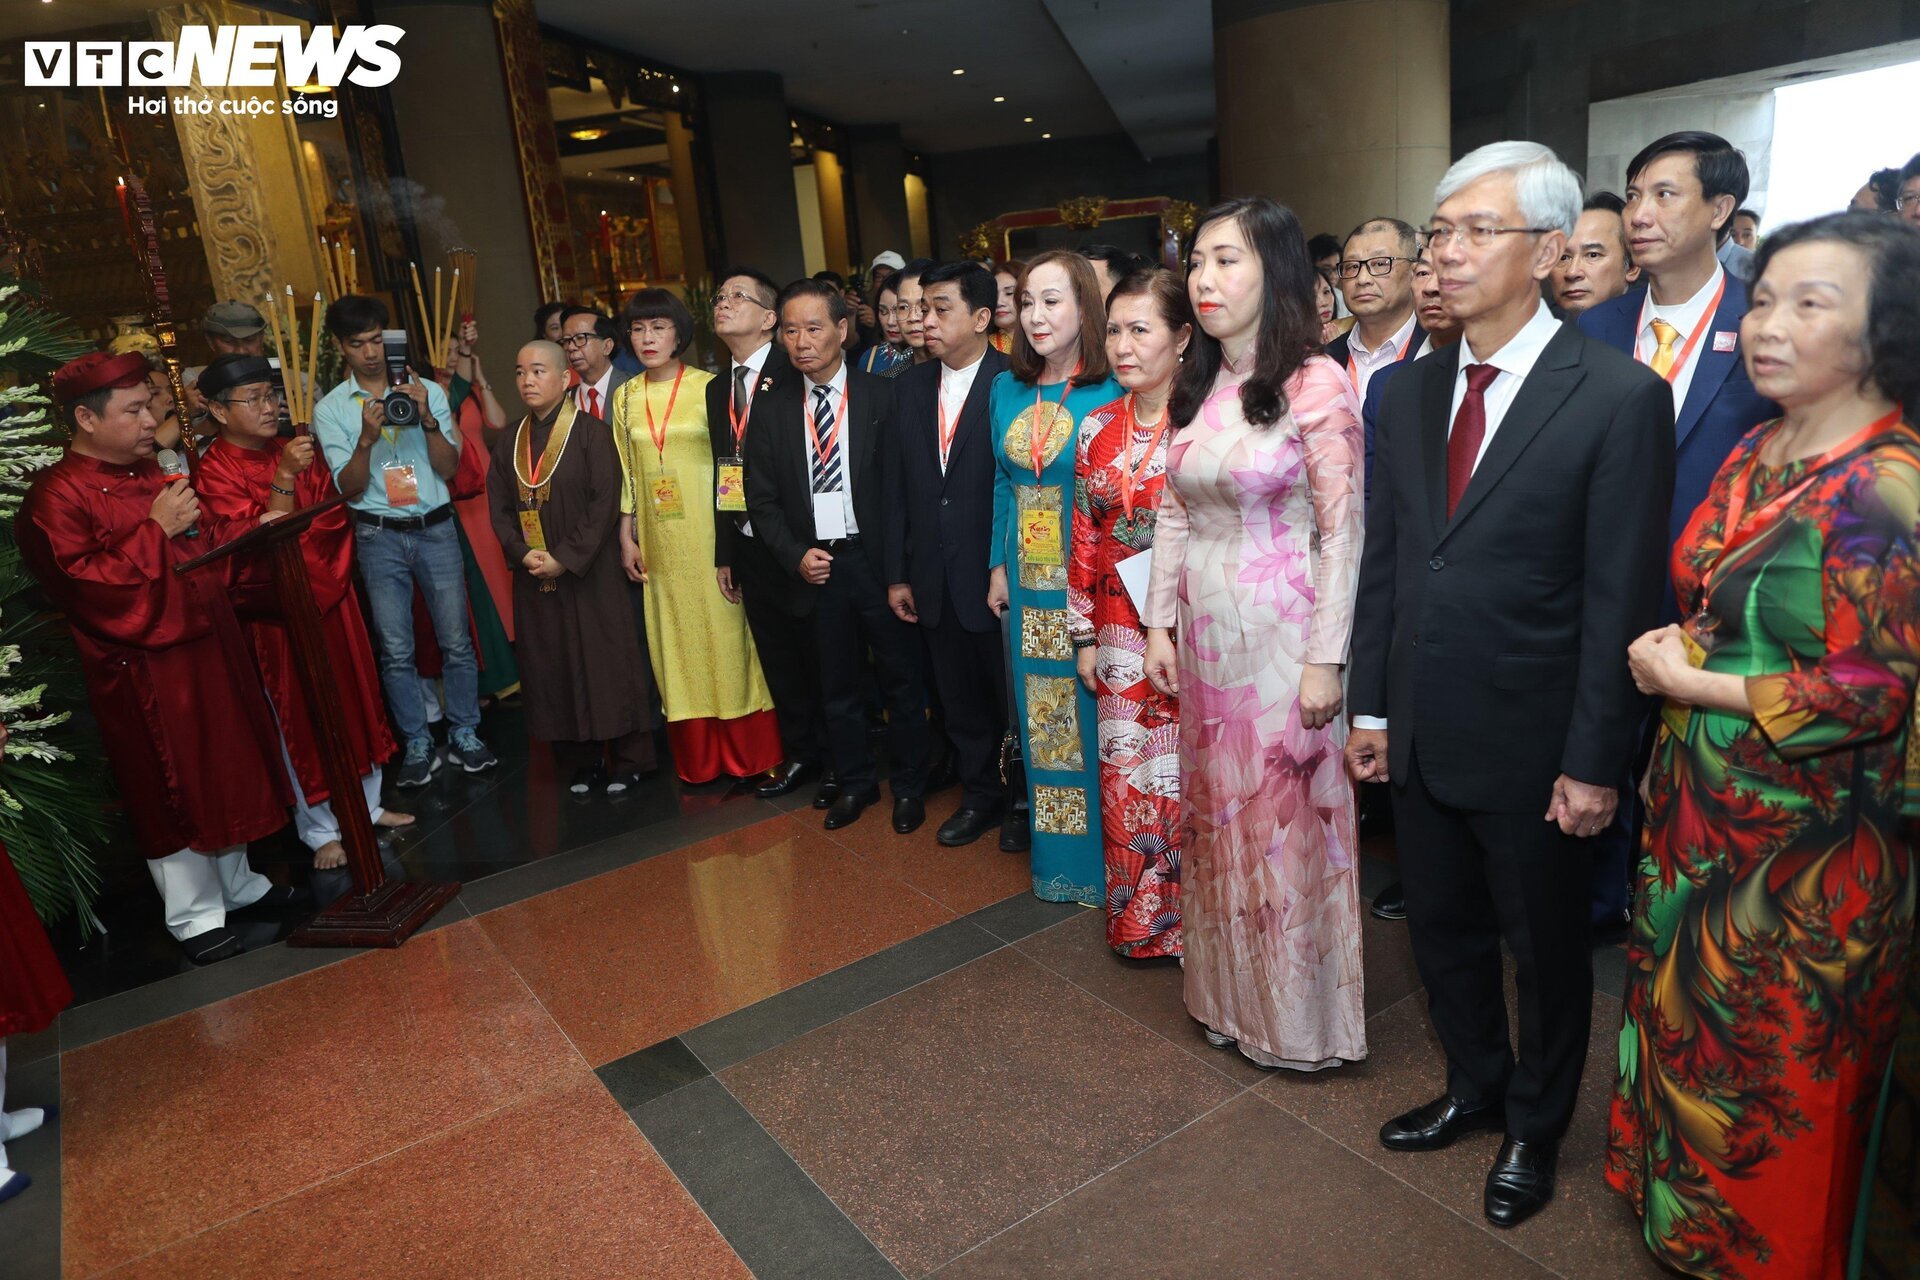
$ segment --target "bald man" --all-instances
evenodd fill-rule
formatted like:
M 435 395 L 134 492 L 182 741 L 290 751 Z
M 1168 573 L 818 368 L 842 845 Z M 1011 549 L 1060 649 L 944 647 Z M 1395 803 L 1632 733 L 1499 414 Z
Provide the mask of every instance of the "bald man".
M 494 443 L 488 489 L 493 528 L 513 573 L 515 646 L 529 736 L 552 744 L 557 765 L 570 772 L 569 790 L 576 796 L 625 796 L 657 768 L 652 735 L 647 664 L 634 660 L 641 651 L 616 538 L 624 479 L 619 457 L 608 423 L 580 409 L 578 396 L 568 396 L 569 358 L 556 343 L 538 339 L 522 347 L 515 362 L 515 387 L 529 413 Z

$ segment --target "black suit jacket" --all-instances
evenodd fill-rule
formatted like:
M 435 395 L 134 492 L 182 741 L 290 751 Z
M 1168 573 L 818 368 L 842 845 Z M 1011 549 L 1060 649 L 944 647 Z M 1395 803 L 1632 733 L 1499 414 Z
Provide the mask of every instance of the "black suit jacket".
M 1545 814 L 1557 775 L 1611 787 L 1628 770 L 1648 705 L 1630 680 L 1628 644 L 1656 624 L 1666 549 L 1666 514 L 1674 479 L 1673 402 L 1666 383 L 1631 359 L 1564 323 L 1523 382 L 1450 521 L 1446 514 L 1446 453 L 1454 379 L 1467 344 L 1461 342 L 1402 368 L 1385 391 L 1376 438 L 1376 476 L 1361 570 L 1350 687 L 1351 714 L 1387 717 L 1391 776 L 1408 778 L 1414 751 L 1427 789 L 1442 803 L 1474 811 Z
M 710 442 L 715 459 L 733 456 L 736 451 L 728 412 L 732 386 L 732 363 L 730 358 L 727 367 L 707 384 L 706 395 Z M 710 494 L 707 505 L 715 520 L 714 563 L 716 567 L 729 567 L 733 562 L 733 550 L 745 513 L 717 511 L 714 497 Z M 775 340 L 754 383 L 753 399 L 756 403 L 764 386 L 769 390 L 794 376 L 794 371 L 780 343 Z
M 993 525 L 995 466 L 988 406 L 991 383 L 1009 365 L 1005 355 L 989 347 L 976 374 L 954 430 L 948 469 L 942 474 L 939 457 L 938 397 L 942 365 L 935 359 L 912 367 L 897 377 L 887 487 L 894 497 L 887 543 L 886 573 L 889 584 L 910 584 L 920 622 L 931 627 L 941 623 L 950 587 L 958 622 L 970 633 L 996 631 L 999 621 L 986 604 Z
M 818 544 L 813 525 L 810 448 L 803 407 L 808 380 L 794 374 L 755 396 L 745 441 L 746 497 L 754 532 L 792 581 L 789 611 L 804 616 L 812 613 L 815 589 L 799 573 L 799 563 L 807 551 Z M 843 464 L 850 479 L 859 534 L 877 569 L 884 561 L 884 540 L 891 499 L 885 480 L 888 426 L 893 404 L 893 382 L 848 368 L 846 426 L 842 433 Z

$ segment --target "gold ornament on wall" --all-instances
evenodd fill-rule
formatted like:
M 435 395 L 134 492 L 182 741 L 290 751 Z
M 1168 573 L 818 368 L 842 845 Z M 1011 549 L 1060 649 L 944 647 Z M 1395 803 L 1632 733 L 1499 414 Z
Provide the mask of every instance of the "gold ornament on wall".
M 1092 230 L 1100 225 L 1108 200 L 1103 196 L 1072 197 L 1059 203 L 1057 210 L 1062 221 L 1068 226 L 1077 230 Z
M 1166 226 L 1183 238 L 1191 234 L 1195 228 L 1199 209 L 1194 203 L 1175 199 L 1168 204 L 1162 215 L 1163 220 Z
M 994 247 L 1001 234 L 1000 226 L 992 220 L 978 224 L 962 234 L 959 241 L 963 257 L 978 260 L 994 256 Z

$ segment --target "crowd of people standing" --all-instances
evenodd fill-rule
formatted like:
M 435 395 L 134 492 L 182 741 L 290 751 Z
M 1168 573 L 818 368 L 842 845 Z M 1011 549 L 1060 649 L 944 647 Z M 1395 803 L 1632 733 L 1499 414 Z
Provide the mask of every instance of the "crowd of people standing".
M 1288 207 L 1261 196 L 1226 201 L 1198 219 L 1180 273 L 1101 245 L 994 263 L 877 258 L 867 300 L 830 278 L 778 283 L 749 265 L 723 271 L 712 296 L 715 369 L 690 362 L 697 325 L 677 291 L 640 289 L 616 316 L 550 303 L 516 356 L 509 416 L 463 325 L 446 369 L 392 385 L 381 301 L 343 296 L 325 315 L 348 375 L 317 400 L 309 432 L 281 432 L 277 365 L 243 347 L 205 366 L 186 414 L 210 437 L 186 486 L 154 464 L 160 405 L 140 357 L 86 356 L 55 378 L 74 444 L 36 483 L 18 521 L 21 551 L 68 615 L 102 720 L 130 725 L 108 748 L 175 938 L 200 963 L 238 950 L 224 913 L 299 904 L 246 865 L 245 843 L 293 820 L 323 866 L 340 838 L 284 630 L 246 561 L 172 570 L 265 519 L 346 494 L 303 538 L 367 809 L 382 827 L 411 823 L 382 793 L 496 762 L 478 733 L 482 699 L 516 690 L 577 796 L 624 795 L 655 769 L 661 744 L 684 783 L 740 778 L 769 799 L 810 787 L 827 830 L 855 824 L 889 786 L 893 832 L 919 830 L 931 795 L 960 784 L 935 839 L 1027 855 L 1035 895 L 1103 909 L 1117 955 L 1181 963 L 1187 1007 L 1210 1043 L 1270 1069 L 1329 1070 L 1367 1057 L 1359 877 L 1362 810 L 1391 814 L 1401 878 L 1373 907 L 1406 923 L 1447 1067 L 1443 1090 L 1381 1126 L 1389 1150 L 1428 1152 L 1482 1128 L 1504 1135 L 1484 1187 L 1487 1219 L 1511 1227 L 1549 1203 L 1591 1036 L 1593 929 L 1627 926 L 1628 977 L 1606 1168 L 1661 1262 L 1702 1278 L 1841 1275 L 1911 959 L 1915 679 L 1920 654 L 1920 443 L 1904 407 L 1920 402 L 1920 156 L 1840 213 L 1758 235 L 1743 156 L 1712 133 L 1661 137 L 1629 162 L 1624 196 L 1592 192 L 1545 146 L 1492 143 L 1449 168 L 1423 228 L 1386 215 L 1310 239 Z M 1518 1026 L 1508 1021 L 1502 949 L 1517 968 Z M 246 309 L 223 303 L 209 329 L 245 331 Z M 175 763 L 220 758 L 219 786 Z

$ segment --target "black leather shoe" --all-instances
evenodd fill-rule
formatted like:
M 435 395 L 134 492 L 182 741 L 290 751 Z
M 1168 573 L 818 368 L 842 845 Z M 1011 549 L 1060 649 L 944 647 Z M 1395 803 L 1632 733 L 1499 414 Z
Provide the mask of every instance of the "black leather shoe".
M 1525 1142 L 1508 1136 L 1487 1177 L 1484 1199 L 1485 1217 L 1496 1226 L 1506 1228 L 1517 1225 L 1545 1206 L 1553 1196 L 1558 1143 L 1551 1141 Z
M 811 806 L 817 810 L 826 810 L 840 797 L 841 789 L 838 781 L 829 770 L 822 778 Z
M 939 829 L 937 836 L 938 844 L 949 847 L 958 847 L 972 843 L 1000 823 L 1001 811 L 1000 807 L 975 808 L 962 806 Z
M 999 849 L 1004 852 L 1015 853 L 1029 852 L 1031 843 L 1029 815 L 1026 810 L 1016 808 L 1009 811 L 1000 827 Z
M 771 799 L 791 793 L 817 773 L 817 766 L 799 761 L 788 761 L 775 769 L 770 778 L 756 789 L 757 798 Z
M 1396 880 L 1376 895 L 1370 908 L 1370 914 L 1379 919 L 1391 921 L 1403 921 L 1407 918 L 1402 881 Z
M 1504 1107 L 1500 1104 L 1470 1105 L 1448 1094 L 1394 1118 L 1381 1127 L 1379 1137 L 1383 1146 L 1395 1151 L 1431 1151 L 1446 1147 L 1462 1134 L 1473 1131 L 1504 1128 Z
M 194 964 L 203 966 L 240 954 L 244 949 L 241 940 L 225 927 L 217 927 L 179 942 L 184 955 Z
M 313 906 L 313 895 L 308 889 L 299 886 L 286 885 L 272 887 L 261 898 L 243 907 L 230 910 L 227 915 L 243 918 L 247 918 L 305 910 Z
M 878 788 L 873 787 L 861 792 L 850 792 L 838 795 L 827 809 L 823 827 L 828 830 L 838 829 L 849 825 L 857 820 L 865 808 L 877 802 L 880 798 Z
M 892 816 L 892 827 L 897 834 L 908 834 L 918 829 L 925 820 L 924 803 L 917 797 L 897 797 L 894 802 Z

